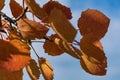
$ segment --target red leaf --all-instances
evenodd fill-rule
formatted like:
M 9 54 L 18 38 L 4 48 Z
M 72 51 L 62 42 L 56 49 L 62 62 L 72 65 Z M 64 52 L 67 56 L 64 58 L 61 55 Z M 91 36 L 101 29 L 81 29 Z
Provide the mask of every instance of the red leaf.
M 5 4 L 4 5 L 5 1 L 6 0 L 0 0 L 0 10 L 2 10 Z

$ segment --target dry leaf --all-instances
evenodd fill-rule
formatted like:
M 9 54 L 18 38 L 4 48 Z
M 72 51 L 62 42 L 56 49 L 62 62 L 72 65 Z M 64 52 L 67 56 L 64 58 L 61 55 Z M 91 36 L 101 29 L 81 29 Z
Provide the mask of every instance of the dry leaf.
M 0 67 L 1 67 L 9 71 L 17 71 L 21 69 L 26 66 L 29 62 L 30 58 L 31 60 L 30 55 L 30 50 L 29 46 L 25 43 L 20 41 L 21 40 L 13 39 L 15 40 L 7 41 L 9 42 L 3 41 L 1 39 L 0 43 L 2 44 L 0 47 L 0 57 L 1 55 L 0 62 Z
M 15 0 L 10 0 L 10 3 L 9 4 L 12 14 L 15 18 L 19 17 L 24 10 L 24 9 L 20 4 L 19 6 L 19 2 L 18 4 Z M 25 18 L 26 18 L 26 16 L 22 16 Z
M 22 80 L 23 75 L 23 71 L 22 70 L 11 72 L 8 71 L 0 68 L 0 80 Z
M 22 36 L 24 39 L 29 39 L 27 40 L 32 39 L 39 38 L 40 39 L 44 37 L 48 31 L 49 29 L 42 24 L 41 23 L 30 20 L 26 19 L 20 19 L 18 22 L 18 27 L 20 31 Z
M 0 10 L 2 10 L 5 4 L 4 5 L 5 1 L 6 0 L 0 0 Z
M 54 72 L 53 74 L 53 69 L 48 61 L 44 58 L 39 58 L 39 63 L 42 74 L 45 80 L 53 80 Z
M 42 19 L 46 17 L 47 15 L 45 11 L 34 1 L 36 0 L 25 0 L 26 2 L 26 4 L 29 9 L 34 15 L 40 19 Z
M 90 61 L 89 60 L 87 56 L 88 55 L 83 54 L 83 56 L 81 56 L 80 61 L 81 59 L 80 63 L 83 69 L 87 72 L 94 75 L 100 75 L 98 76 L 102 75 L 101 76 L 106 74 L 106 69 L 104 69 L 108 66 L 106 66 L 107 64 L 105 60 L 104 63 L 97 63 L 97 64 Z
M 87 9 L 87 10 L 82 12 L 81 16 L 78 21 L 78 26 L 80 30 L 81 35 L 85 35 L 91 33 L 95 34 L 94 35 L 94 36 L 98 36 L 99 39 L 103 37 L 104 37 L 104 36 L 106 33 L 107 32 L 110 20 L 110 19 L 101 12 L 97 10 L 91 9 Z
M 49 55 L 55 56 L 60 55 L 64 53 L 64 49 L 63 51 L 58 45 L 53 42 L 55 41 L 52 41 L 46 40 L 43 46 L 44 49 L 47 54 L 48 52 L 48 56 Z M 57 34 L 53 34 L 55 35 L 51 35 L 49 38 L 53 40 L 55 39 L 53 38 L 57 38 L 61 40 L 58 36 Z
M 74 39 L 76 35 L 77 31 L 76 30 L 67 19 L 63 13 L 62 12 L 62 11 L 56 8 L 54 8 L 51 12 L 48 20 L 49 20 L 50 25 L 60 38 L 65 41 L 69 43 L 71 43 Z
M 38 80 L 40 76 L 41 72 L 40 74 L 39 66 L 38 68 L 36 61 L 35 63 L 35 60 L 31 59 L 30 62 L 30 64 L 26 66 L 26 69 L 29 75 L 32 80 Z
M 95 39 L 94 41 L 94 37 L 90 36 L 92 37 L 86 35 L 86 36 L 83 37 L 80 42 L 80 47 L 83 52 L 89 57 L 92 57 L 96 59 L 101 62 L 105 60 L 106 60 L 106 58 L 102 45 L 100 41 Z
M 47 2 L 47 3 L 43 5 L 43 9 L 45 10 L 48 15 L 50 15 L 50 11 L 51 12 L 53 8 L 55 8 L 59 9 L 63 12 L 67 19 L 71 19 L 72 18 L 72 14 L 70 8 L 67 7 L 61 4 L 57 1 L 51 1 Z

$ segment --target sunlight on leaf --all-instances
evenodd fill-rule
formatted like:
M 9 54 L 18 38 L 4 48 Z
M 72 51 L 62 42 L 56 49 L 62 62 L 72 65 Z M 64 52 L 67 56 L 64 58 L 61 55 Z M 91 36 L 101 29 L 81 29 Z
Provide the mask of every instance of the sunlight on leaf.
M 59 36 L 60 36 L 61 39 L 67 42 L 71 43 L 74 39 L 76 35 L 77 31 L 76 30 L 68 20 L 62 12 L 61 10 L 55 8 L 51 11 L 48 21 L 49 19 L 50 25 L 57 34 Z M 56 17 L 57 15 L 57 19 Z
M 48 31 L 49 29 L 39 22 L 33 21 L 34 20 L 24 19 L 20 19 L 18 22 L 18 27 L 20 31 L 23 38 L 28 40 L 31 39 L 39 38 L 40 39 L 44 37 Z
M 54 72 L 53 74 L 53 69 L 50 64 L 46 59 L 41 57 L 40 59 L 39 57 L 39 63 L 42 74 L 45 80 L 53 80 Z

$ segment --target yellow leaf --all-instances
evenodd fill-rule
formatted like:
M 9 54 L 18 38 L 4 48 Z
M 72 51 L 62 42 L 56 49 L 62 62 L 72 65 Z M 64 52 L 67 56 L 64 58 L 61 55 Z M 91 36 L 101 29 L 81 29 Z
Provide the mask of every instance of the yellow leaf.
M 48 61 L 44 58 L 39 58 L 39 63 L 42 74 L 45 80 L 53 80 L 54 72 L 53 74 L 53 69 Z
M 39 38 L 40 39 L 44 37 L 48 31 L 49 29 L 39 22 L 33 21 L 34 20 L 24 19 L 20 19 L 18 22 L 18 29 L 20 30 L 21 34 L 24 39 L 29 39 L 27 40 L 32 39 Z
M 5 70 L 0 68 L 0 80 L 22 80 L 23 75 L 23 71 L 22 70 L 11 72 Z
M 61 10 L 54 8 L 51 12 L 48 20 L 49 20 L 50 25 L 60 38 L 65 41 L 69 43 L 71 43 L 74 39 L 76 35 L 77 31 L 76 30 L 68 20 L 62 12 Z
M 5 4 L 4 5 L 5 1 L 6 0 L 0 0 L 0 10 L 2 10 Z
M 47 15 L 45 11 L 34 1 L 36 0 L 25 0 L 26 2 L 26 4 L 29 9 L 34 15 L 40 19 L 42 19 L 46 17 Z
M 18 4 L 20 3 L 18 3 L 14 0 L 10 0 L 10 1 L 9 5 L 13 16 L 16 18 L 19 16 L 20 16 L 20 15 L 24 10 L 24 8 L 23 7 Z M 26 18 L 26 16 L 23 17 Z

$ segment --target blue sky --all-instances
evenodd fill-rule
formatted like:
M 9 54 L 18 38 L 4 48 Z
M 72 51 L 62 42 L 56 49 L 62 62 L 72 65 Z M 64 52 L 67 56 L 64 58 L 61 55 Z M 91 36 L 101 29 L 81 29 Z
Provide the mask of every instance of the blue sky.
M 119 45 L 120 37 L 120 4 L 120 0 L 57 0 L 59 1 L 67 6 L 71 8 L 72 12 L 73 18 L 71 21 L 71 22 L 77 29 L 77 21 L 81 14 L 81 12 L 89 8 L 94 9 L 100 10 L 102 12 L 106 15 L 111 19 L 108 31 L 106 35 L 101 41 L 103 45 L 103 47 L 107 57 L 108 63 L 107 73 L 106 76 L 94 76 L 87 73 L 82 69 L 79 63 L 79 61 L 66 54 L 64 54 L 60 56 L 55 57 L 49 56 L 46 54 L 44 54 L 44 50 L 40 49 L 42 48 L 41 43 L 39 44 L 34 44 L 35 47 L 37 52 L 41 54 L 39 55 L 46 57 L 47 61 L 48 59 L 52 65 L 53 65 L 55 74 L 54 79 L 55 80 L 119 80 L 120 78 L 120 68 L 119 70 L 120 64 L 120 44 Z M 49 0 L 35 0 L 38 2 L 42 5 L 44 3 L 48 1 Z M 25 72 L 24 80 L 30 80 L 28 76 Z M 4 8 L 6 9 L 2 10 L 8 14 L 10 14 L 8 8 Z M 82 37 L 79 35 L 78 34 L 77 39 L 79 39 Z M 21 2 L 21 0 L 16 0 L 19 1 Z M 40 80 L 44 80 L 42 79 L 40 78 Z M 7 2 L 5 3 L 7 4 Z M 9 6 L 5 6 L 7 7 Z

